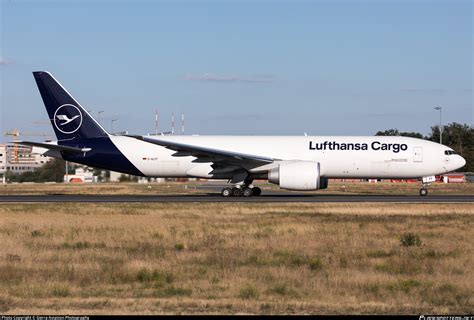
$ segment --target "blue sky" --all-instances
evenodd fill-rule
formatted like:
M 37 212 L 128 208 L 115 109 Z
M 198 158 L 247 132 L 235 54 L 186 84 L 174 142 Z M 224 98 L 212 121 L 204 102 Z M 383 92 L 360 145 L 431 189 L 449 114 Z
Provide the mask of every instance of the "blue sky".
M 474 123 L 472 82 L 473 68 L 473 5 L 471 1 L 453 0 L 447 1 L 356 1 L 67 1 L 38 1 L 1 0 L 0 99 L 0 128 L 2 132 L 16 128 L 25 132 L 52 132 L 49 125 L 32 123 L 48 119 L 31 73 L 36 70 L 49 70 L 75 97 L 85 108 L 94 112 L 104 109 L 101 122 L 110 129 L 110 119 L 118 118 L 115 129 L 144 134 L 154 131 L 154 111 L 159 108 L 161 130 L 169 130 L 171 114 L 186 113 L 186 132 L 190 134 L 241 134 L 300 135 L 306 132 L 313 135 L 373 135 L 376 131 L 390 128 L 427 133 L 438 120 L 437 105 L 443 106 L 443 117 L 446 122 Z

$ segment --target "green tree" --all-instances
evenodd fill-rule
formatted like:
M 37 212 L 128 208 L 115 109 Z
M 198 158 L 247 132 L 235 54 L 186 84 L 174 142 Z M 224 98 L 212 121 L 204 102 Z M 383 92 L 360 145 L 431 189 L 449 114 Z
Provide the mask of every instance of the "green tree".
M 374 135 L 379 136 L 399 136 L 400 134 L 398 129 L 389 129 L 387 130 L 383 131 L 379 131 Z
M 443 126 L 442 139 L 442 144 L 450 147 L 466 159 L 466 166 L 458 170 L 461 171 L 474 172 L 474 128 L 466 124 L 462 124 L 454 122 L 447 125 Z M 431 131 L 430 140 L 435 142 L 439 142 L 440 137 L 440 133 L 439 126 L 435 126 L 431 127 Z
M 98 181 L 101 182 L 104 180 L 103 173 L 102 175 L 103 171 L 104 170 L 97 168 L 92 168 L 93 170 L 93 175 L 96 176 L 97 176 Z
M 65 160 L 55 158 L 50 161 L 44 164 L 38 171 L 39 176 L 38 178 L 39 182 L 53 181 L 56 182 L 63 182 L 65 173 Z
M 399 130 L 397 129 L 390 129 L 383 131 L 379 131 L 374 135 L 379 136 L 404 136 L 411 137 L 415 138 L 426 139 L 421 133 L 415 132 L 399 132 Z
M 6 179 L 11 182 L 63 182 L 65 171 L 65 164 L 64 160 L 55 158 L 50 161 L 46 163 L 41 167 L 33 171 L 24 172 L 20 174 L 16 174 L 10 171 L 6 175 Z
M 125 174 L 121 174 L 121 176 L 119 178 L 119 182 L 136 182 L 138 181 L 138 177 L 136 176 Z

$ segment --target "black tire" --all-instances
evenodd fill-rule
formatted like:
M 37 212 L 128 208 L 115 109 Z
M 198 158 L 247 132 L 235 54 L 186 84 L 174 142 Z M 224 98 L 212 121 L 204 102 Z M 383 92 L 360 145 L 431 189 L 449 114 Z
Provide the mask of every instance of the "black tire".
M 257 187 L 256 187 L 252 188 L 253 197 L 254 196 L 260 196 L 262 191 L 261 188 Z
M 232 189 L 232 196 L 234 197 L 238 197 L 242 196 L 242 190 L 240 188 L 234 187 Z
M 425 188 L 421 188 L 419 192 L 420 196 L 427 196 L 428 194 L 428 190 Z
M 245 197 L 251 197 L 253 194 L 253 190 L 250 188 L 244 188 L 242 192 L 242 195 Z
M 227 187 L 225 188 L 223 188 L 221 192 L 221 195 L 224 197 L 228 197 L 232 196 L 232 189 Z

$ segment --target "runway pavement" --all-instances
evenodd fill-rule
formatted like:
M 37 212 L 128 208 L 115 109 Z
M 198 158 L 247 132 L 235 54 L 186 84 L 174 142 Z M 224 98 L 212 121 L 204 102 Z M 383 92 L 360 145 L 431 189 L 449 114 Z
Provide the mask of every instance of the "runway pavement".
M 256 197 L 245 198 L 243 197 L 233 198 L 235 197 L 225 198 L 216 193 L 212 193 L 201 195 L 16 195 L 0 196 L 0 203 L 17 203 L 21 202 L 38 203 L 79 202 L 77 203 L 114 203 L 127 202 L 131 203 L 176 202 L 283 202 L 329 203 L 346 202 L 374 202 L 397 203 L 474 203 L 474 195 L 430 195 L 423 197 L 416 195 L 342 195 L 338 194 L 328 195 L 323 195 L 313 194 L 309 195 L 289 193 L 273 193 Z

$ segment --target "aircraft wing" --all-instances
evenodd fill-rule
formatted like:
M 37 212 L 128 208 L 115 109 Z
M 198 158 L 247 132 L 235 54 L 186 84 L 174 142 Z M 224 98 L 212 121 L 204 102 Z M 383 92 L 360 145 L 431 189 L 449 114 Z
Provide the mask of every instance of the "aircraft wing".
M 72 153 L 83 153 L 93 150 L 90 148 L 79 148 L 73 147 L 54 144 L 24 141 L 14 141 L 13 143 L 21 145 L 28 146 L 38 147 L 51 150 L 62 151 Z
M 143 136 L 134 136 L 131 137 L 154 144 L 162 146 L 177 152 L 172 155 L 177 157 L 192 156 L 198 158 L 192 161 L 195 162 L 211 162 L 219 166 L 225 166 L 229 165 L 242 167 L 248 169 L 270 164 L 274 163 L 277 159 L 255 155 L 234 152 L 211 148 L 186 144 Z

